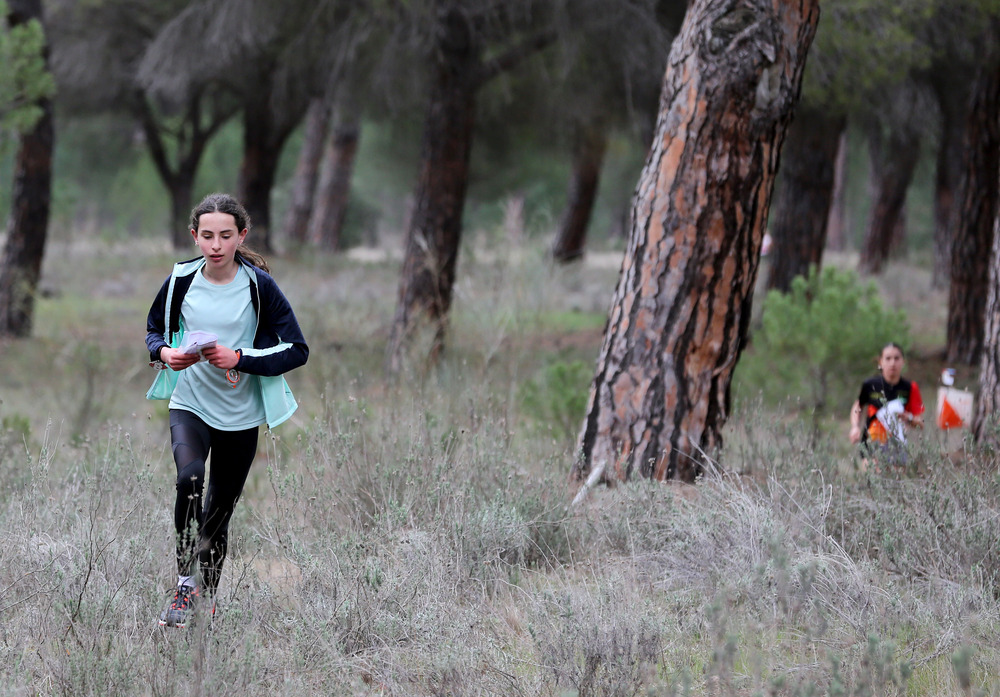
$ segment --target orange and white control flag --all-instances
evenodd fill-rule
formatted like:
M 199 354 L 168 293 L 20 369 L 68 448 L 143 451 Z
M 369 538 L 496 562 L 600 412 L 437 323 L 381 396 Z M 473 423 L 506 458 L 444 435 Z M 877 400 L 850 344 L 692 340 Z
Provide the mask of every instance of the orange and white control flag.
M 973 395 L 966 391 L 948 387 L 938 388 L 937 411 L 937 424 L 940 429 L 944 430 L 967 427 L 971 421 L 973 405 Z

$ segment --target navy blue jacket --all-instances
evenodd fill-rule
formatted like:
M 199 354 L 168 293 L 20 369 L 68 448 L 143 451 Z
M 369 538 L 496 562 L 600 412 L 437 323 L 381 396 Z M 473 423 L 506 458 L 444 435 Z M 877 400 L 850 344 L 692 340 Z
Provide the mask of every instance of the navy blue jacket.
M 291 306 L 272 277 L 264 271 L 239 259 L 251 277 L 250 289 L 252 302 L 257 320 L 252 347 L 228 347 L 240 350 L 242 354 L 236 366 L 237 370 L 248 374 L 271 377 L 281 375 L 306 363 L 309 350 Z M 147 319 L 146 343 L 152 361 L 159 361 L 159 350 L 170 345 L 171 336 L 184 329 L 181 325 L 181 305 L 196 272 L 204 266 L 204 259 L 199 257 L 176 265 L 172 274 L 165 280 L 152 304 Z M 172 293 L 170 292 L 171 278 L 175 278 Z M 171 297 L 168 317 L 167 295 Z

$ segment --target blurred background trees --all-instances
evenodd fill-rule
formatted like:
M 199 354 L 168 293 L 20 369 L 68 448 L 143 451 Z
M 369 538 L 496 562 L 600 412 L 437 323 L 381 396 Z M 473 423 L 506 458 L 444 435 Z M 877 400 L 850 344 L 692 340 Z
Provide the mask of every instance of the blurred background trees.
M 0 81 L 0 141 L 6 141 L 7 132 L 17 133 L 18 148 L 13 165 L 12 198 L 0 268 L 0 336 L 24 337 L 30 334 L 35 298 L 39 282 L 49 221 L 54 130 L 52 99 L 53 85 L 48 69 L 48 53 L 44 40 L 43 10 L 41 0 L 13 0 L 6 6 L 0 4 L 5 24 L 0 32 L 0 50 L 4 59 L 5 75 Z
M 42 114 L 37 100 L 51 95 L 53 88 L 52 80 L 46 66 L 43 51 L 45 40 L 44 30 L 37 14 L 31 15 L 23 3 L 16 3 L 11 7 L 5 0 L 0 0 L 0 16 L 6 19 L 0 25 L 0 62 L 6 67 L 0 74 L 0 141 L 0 145 L 5 144 L 8 138 L 34 126 Z

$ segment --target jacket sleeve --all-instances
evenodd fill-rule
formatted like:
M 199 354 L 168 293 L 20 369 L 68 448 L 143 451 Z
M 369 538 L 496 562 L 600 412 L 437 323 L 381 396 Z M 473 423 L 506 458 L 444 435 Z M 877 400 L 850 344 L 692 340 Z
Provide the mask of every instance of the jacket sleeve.
M 274 376 L 281 375 L 305 364 L 308 357 L 309 350 L 291 306 L 278 286 L 270 276 L 259 271 L 258 278 L 260 294 L 261 325 L 258 330 L 258 336 L 254 347 L 241 348 L 242 355 L 236 367 L 240 371 L 262 376 Z
M 161 348 L 170 345 L 164 335 L 165 330 L 166 300 L 170 278 L 169 276 L 164 282 L 150 308 L 147 318 L 147 328 L 146 343 L 150 356 L 150 361 L 158 361 Z

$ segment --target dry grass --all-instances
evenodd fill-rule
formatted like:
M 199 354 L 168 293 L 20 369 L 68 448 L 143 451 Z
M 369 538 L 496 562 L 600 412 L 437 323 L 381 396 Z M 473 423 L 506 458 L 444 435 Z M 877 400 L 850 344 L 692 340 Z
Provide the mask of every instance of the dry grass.
M 963 695 L 1000 693 L 1000 612 L 997 607 L 1000 486 L 994 454 L 969 448 L 956 467 L 930 435 L 914 454 L 909 473 L 858 474 L 839 434 L 813 446 L 795 420 L 780 420 L 761 407 L 736 416 L 720 463 L 726 471 L 692 487 L 638 482 L 595 492 L 578 510 L 567 510 L 571 440 L 522 408 L 521 387 L 551 362 L 595 357 L 600 334 L 587 317 L 604 311 L 616 278 L 613 264 L 551 272 L 539 261 L 541 249 L 520 248 L 514 253 L 462 261 L 449 356 L 438 371 L 390 386 L 379 369 L 395 296 L 397 264 L 326 257 L 276 260 L 275 272 L 296 308 L 314 350 L 308 365 L 289 377 L 303 406 L 293 421 L 265 437 L 236 519 L 216 621 L 184 632 L 160 630 L 154 622 L 172 579 L 170 507 L 173 487 L 164 407 L 142 400 L 149 378 L 142 345 L 144 312 L 171 259 L 162 249 L 141 250 L 95 274 L 98 258 L 117 254 L 112 248 L 51 256 L 44 273 L 53 296 L 39 303 L 36 339 L 3 345 L 0 447 L 1 693 L 15 695 L 631 695 Z

